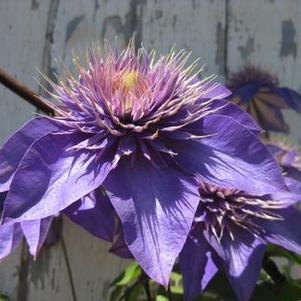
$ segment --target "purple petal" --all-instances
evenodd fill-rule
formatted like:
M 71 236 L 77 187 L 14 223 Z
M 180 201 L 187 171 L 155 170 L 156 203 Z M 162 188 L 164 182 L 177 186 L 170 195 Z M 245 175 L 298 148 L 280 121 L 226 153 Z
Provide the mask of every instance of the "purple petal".
M 104 183 L 105 188 L 108 193 L 114 207 L 121 220 L 124 229 L 125 239 L 131 252 L 140 265 L 151 278 L 160 283 L 166 286 L 168 283 L 170 273 L 176 258 L 183 247 L 191 226 L 199 200 L 198 191 L 194 182 L 177 171 L 169 168 L 155 168 L 148 162 L 141 158 L 136 158 L 134 166 L 130 166 L 129 160 L 123 159 L 118 166 L 109 176 Z
M 228 116 L 232 118 L 250 131 L 256 134 L 261 132 L 263 131 L 257 124 L 250 114 L 244 111 L 237 105 L 226 100 L 215 100 L 211 106 L 212 109 L 220 108 L 217 112 L 218 115 L 223 115 Z
M 275 212 L 283 217 L 283 220 L 277 221 L 261 221 L 261 226 L 265 231 L 265 239 L 269 242 L 283 247 L 296 253 L 301 254 L 301 215 L 298 210 L 293 207 L 284 209 L 279 212 Z
M 115 236 L 114 241 L 109 251 L 110 252 L 122 258 L 129 259 L 133 259 L 133 256 L 130 251 L 125 241 L 122 225 L 119 222 Z
M 236 239 L 232 240 L 229 236 L 224 237 L 221 242 L 222 247 L 224 251 L 225 257 L 224 266 L 231 285 L 237 296 L 240 301 L 248 301 L 256 285 L 260 273 L 262 261 L 265 249 L 265 247 L 262 241 L 253 237 L 251 234 L 246 231 L 239 230 L 234 234 Z
M 235 92 L 234 90 L 233 95 L 234 97 L 238 95 L 241 98 L 240 103 L 243 104 L 248 102 L 252 100 L 252 99 L 258 92 L 262 87 L 262 84 L 257 82 L 252 82 L 247 84 L 246 84 L 241 87 L 239 87 Z
M 258 115 L 258 122 L 260 122 L 263 128 L 267 130 L 270 130 L 278 132 L 286 132 L 288 131 L 288 127 L 284 120 L 283 114 L 282 113 L 280 109 L 274 106 L 272 106 L 263 102 L 256 102 L 256 110 Z
M 101 239 L 112 242 L 113 240 L 115 226 L 114 215 L 115 213 L 113 208 L 107 195 L 99 188 L 97 189 L 81 199 L 80 205 L 76 210 L 72 210 L 69 206 L 64 212 L 74 223 L 78 224 L 90 233 L 95 236 Z
M 281 96 L 283 97 L 287 104 L 290 108 L 295 110 L 296 112 L 301 113 L 301 95 L 295 91 L 291 89 L 284 87 L 280 87 L 282 88 L 275 88 L 275 92 Z
M 202 177 L 207 181 L 215 183 L 222 186 L 233 187 L 250 193 L 261 194 L 271 193 L 275 191 L 287 191 L 280 169 L 278 165 L 268 150 L 255 135 L 228 116 L 214 115 L 209 117 L 204 118 L 203 129 L 204 133 L 213 136 L 193 141 L 178 142 L 173 150 L 177 153 L 176 159 L 182 168 L 191 173 Z
M 0 150 L 0 191 L 5 191 L 9 190 L 9 186 L 13 176 L 23 156 L 32 143 L 36 140 L 41 138 L 51 132 L 57 131 L 59 129 L 57 125 L 52 121 L 46 118 L 42 117 L 38 117 L 31 120 L 27 123 L 9 138 L 5 143 Z
M 16 224 L 11 224 L 1 225 L 0 228 L 0 260 L 4 259 L 7 256 L 18 246 L 22 239 L 23 235 L 21 227 L 19 223 L 14 223 Z
M 11 184 L 11 187 L 7 195 L 4 208 L 4 218 L 7 220 L 18 217 L 21 221 L 38 219 L 57 214 L 57 213 L 99 187 L 112 168 L 111 162 L 114 155 L 110 149 L 99 157 L 97 152 L 89 152 L 81 150 L 70 150 L 70 147 L 75 145 L 82 140 L 79 134 L 55 135 L 49 134 L 36 142 L 29 150 L 23 158 Z
M 201 233 L 196 239 L 195 235 L 192 239 L 189 236 L 179 256 L 181 271 L 183 275 L 184 297 L 185 300 L 190 300 L 196 298 L 206 287 L 209 282 L 216 273 L 219 270 L 213 260 L 212 256 L 213 256 L 207 241 L 205 239 Z
M 289 177 L 285 177 L 285 182 L 290 191 L 294 193 L 299 195 L 299 197 L 297 201 L 300 201 L 301 199 L 301 181 L 297 180 L 294 178 Z
M 47 236 L 53 217 L 49 217 L 42 219 L 38 220 L 34 220 L 21 222 L 22 229 L 27 242 L 29 246 L 29 248 L 30 254 L 36 257 L 40 250 Z
M 204 91 L 207 90 L 209 91 L 205 93 L 204 98 L 209 99 L 225 99 L 225 98 L 230 96 L 232 92 L 227 88 L 224 86 L 223 85 L 209 82 L 204 85 Z

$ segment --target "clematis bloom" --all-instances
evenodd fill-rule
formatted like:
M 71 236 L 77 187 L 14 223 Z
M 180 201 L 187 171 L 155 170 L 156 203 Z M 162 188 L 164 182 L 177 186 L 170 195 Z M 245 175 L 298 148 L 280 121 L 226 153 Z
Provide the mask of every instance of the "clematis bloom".
M 109 48 L 102 54 L 95 47 L 89 51 L 87 68 L 82 67 L 75 59 L 79 74 L 76 79 L 70 74 L 66 82 L 52 83 L 58 105 L 52 105 L 56 113 L 55 117 L 36 117 L 18 131 L 6 142 L 1 150 L 0 171 L 0 192 L 7 192 L 3 207 L 3 225 L 48 218 L 73 206 L 83 209 L 83 214 L 69 213 L 70 218 L 98 237 L 112 241 L 112 220 L 105 220 L 112 210 L 117 213 L 127 246 L 134 257 L 149 276 L 156 281 L 166 286 L 174 263 L 185 242 L 192 225 L 199 202 L 198 185 L 195 180 L 196 175 L 217 184 L 261 194 L 287 189 L 277 164 L 267 149 L 255 135 L 260 131 L 249 115 L 223 99 L 231 93 L 224 87 L 205 78 L 198 79 L 198 72 L 193 72 L 195 65 L 184 67 L 188 58 L 184 51 L 173 52 L 156 60 L 154 52 L 147 53 L 143 47 L 137 50 L 131 45 L 119 54 Z M 101 217 L 109 231 L 102 231 L 100 223 L 93 226 L 86 219 L 91 215 Z M 106 191 L 110 204 L 99 204 L 103 199 L 99 193 L 103 187 Z
M 301 215 L 293 205 L 299 197 L 288 194 L 281 194 L 277 196 L 253 194 L 233 188 L 227 188 L 209 183 L 200 182 L 200 201 L 190 234 L 180 255 L 180 264 L 183 275 L 184 294 L 186 300 L 192 300 L 202 292 L 219 269 L 224 269 L 238 300 L 249 301 L 259 276 L 266 243 L 271 243 L 279 245 L 287 249 L 301 254 L 301 235 L 299 230 L 301 225 Z

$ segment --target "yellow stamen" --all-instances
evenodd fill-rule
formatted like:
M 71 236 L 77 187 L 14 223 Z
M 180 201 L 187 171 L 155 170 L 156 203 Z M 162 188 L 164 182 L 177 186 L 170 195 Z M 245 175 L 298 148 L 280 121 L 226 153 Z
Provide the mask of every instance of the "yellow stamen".
M 127 92 L 133 88 L 137 83 L 138 82 L 139 72 L 135 71 L 127 71 L 122 75 L 121 80 L 121 82 L 126 92 Z

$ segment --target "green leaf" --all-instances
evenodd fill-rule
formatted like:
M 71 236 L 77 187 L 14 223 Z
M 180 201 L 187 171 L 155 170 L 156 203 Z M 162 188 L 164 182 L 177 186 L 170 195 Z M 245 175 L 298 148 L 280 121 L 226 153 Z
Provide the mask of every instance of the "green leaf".
M 301 256 L 298 255 L 292 252 L 278 246 L 274 245 L 268 245 L 266 254 L 271 257 L 280 257 L 288 259 L 300 265 L 301 265 Z
M 121 287 L 115 287 L 113 291 L 111 292 L 110 297 L 110 301 L 115 301 L 119 300 L 121 296 L 123 293 L 124 289 Z M 0 300 L 1 301 L 1 298 Z
M 197 298 L 196 301 L 221 301 L 221 298 L 219 297 L 215 294 L 210 293 L 206 292 L 204 292 L 201 297 Z
M 139 295 L 140 297 L 143 293 L 143 289 L 144 291 L 142 284 L 140 283 L 130 288 L 126 289 L 125 296 L 124 300 L 127 301 L 135 301 L 139 299 Z
M 156 297 L 156 301 L 168 301 L 170 300 L 166 297 L 162 295 L 157 295 Z
M 136 280 L 141 274 L 141 270 L 139 266 L 136 262 L 133 262 L 128 265 L 128 266 L 121 275 L 120 275 L 112 282 L 111 286 L 125 286 L 129 285 L 132 281 Z
M 183 294 L 182 277 L 182 275 L 176 272 L 172 272 L 170 278 L 170 289 L 173 294 Z
M 0 293 L 0 301 L 9 301 L 9 297 L 5 295 Z

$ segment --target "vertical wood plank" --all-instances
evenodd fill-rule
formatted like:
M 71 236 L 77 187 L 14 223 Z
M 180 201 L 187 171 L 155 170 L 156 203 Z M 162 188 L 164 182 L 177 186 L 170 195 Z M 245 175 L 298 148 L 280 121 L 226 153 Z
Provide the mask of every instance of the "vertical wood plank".
M 64 236 L 65 238 L 70 263 L 74 277 L 74 283 L 76 291 L 77 300 L 108 300 L 110 285 L 121 271 L 128 263 L 128 261 L 117 257 L 108 252 L 110 245 L 94 237 L 73 223 L 65 220 Z
M 42 249 L 41 253 L 36 261 L 30 260 L 27 281 L 27 291 L 26 300 L 37 300 L 41 301 L 56 300 L 60 300 L 73 301 L 70 278 L 65 255 L 67 256 L 70 266 L 72 280 L 74 284 L 75 292 L 77 300 L 107 300 L 109 295 L 109 286 L 112 280 L 118 275 L 122 268 L 126 265 L 126 261 L 119 258 L 108 253 L 109 245 L 99 240 L 65 218 L 63 221 L 63 233 L 62 233 L 66 248 L 66 254 L 64 254 L 61 240 L 54 246 Z
M 41 251 L 37 259 L 35 261 L 31 256 L 28 260 L 27 274 L 26 283 L 23 283 L 24 288 L 23 293 L 19 295 L 19 301 L 24 300 L 28 301 L 33 300 L 45 301 L 52 300 L 60 300 L 73 301 L 69 277 L 61 242 L 59 241 L 56 245 L 48 247 L 44 247 Z
M 48 10 L 50 0 L 44 1 L 33 6 L 33 1 L 29 0 L 20 1 L 16 0 L 2 0 L 0 3 L 0 22 L 1 26 L 0 37 L 1 52 L 0 61 L 0 65 L 10 73 L 34 89 L 36 89 L 37 85 L 34 79 L 34 75 L 37 75 L 35 69 L 41 67 L 41 61 L 45 37 L 45 33 Z M 1 124 L 0 131 L 0 142 L 14 130 L 21 125 L 32 116 L 32 112 L 36 109 L 22 100 L 2 86 L 0 86 L 0 102 L 1 106 L 0 115 Z
M 60 58 L 68 68 L 72 67 L 72 52 L 74 51 L 80 56 L 84 54 L 87 46 L 96 41 L 100 42 L 106 39 L 112 44 L 117 36 L 120 48 L 129 40 L 131 26 L 131 0 L 122 1 L 114 0 L 109 1 L 103 0 L 97 0 L 88 2 L 79 0 L 74 0 L 71 5 L 69 1 L 60 1 L 55 28 L 53 35 L 53 42 L 51 46 L 51 65 L 54 70 L 59 69 L 56 59 Z
M 259 0 L 251 1 L 229 0 L 229 21 L 228 25 L 229 33 L 227 58 L 229 70 L 234 72 L 246 64 L 251 64 L 260 66 L 278 77 L 281 85 L 290 87 L 300 92 L 301 88 L 300 75 L 301 77 L 301 31 L 299 29 L 301 25 L 301 2 L 297 0 L 286 1 L 276 0 Z M 291 129 L 291 136 L 301 143 L 301 135 L 300 131 L 301 123 L 301 116 L 293 112 L 287 111 L 285 115 Z
M 1 47 L 0 66 L 6 70 L 11 74 L 37 91 L 37 85 L 34 79 L 35 71 L 35 67 L 41 68 L 41 61 L 45 38 L 46 22 L 50 0 L 40 1 L 40 2 L 28 0 L 21 1 L 15 0 L 2 0 L 0 3 L 0 43 Z M 30 118 L 35 110 L 35 108 L 25 102 L 2 86 L 0 86 L 0 142 Z M 10 257 L 0 264 L 0 291 L 6 294 L 13 300 L 17 299 L 19 277 L 21 248 L 18 248 Z
M 224 62 L 225 46 L 225 0 L 201 1 L 190 0 L 184 1 L 171 0 L 163 1 L 149 0 L 147 1 L 142 1 L 141 8 L 138 12 L 137 20 L 141 19 L 141 27 L 143 42 L 147 48 L 153 48 L 167 53 L 174 44 L 177 49 L 184 48 L 188 50 L 192 50 L 192 56 L 201 58 L 200 65 L 206 64 L 207 70 L 209 74 L 218 74 L 221 81 L 225 68 Z

